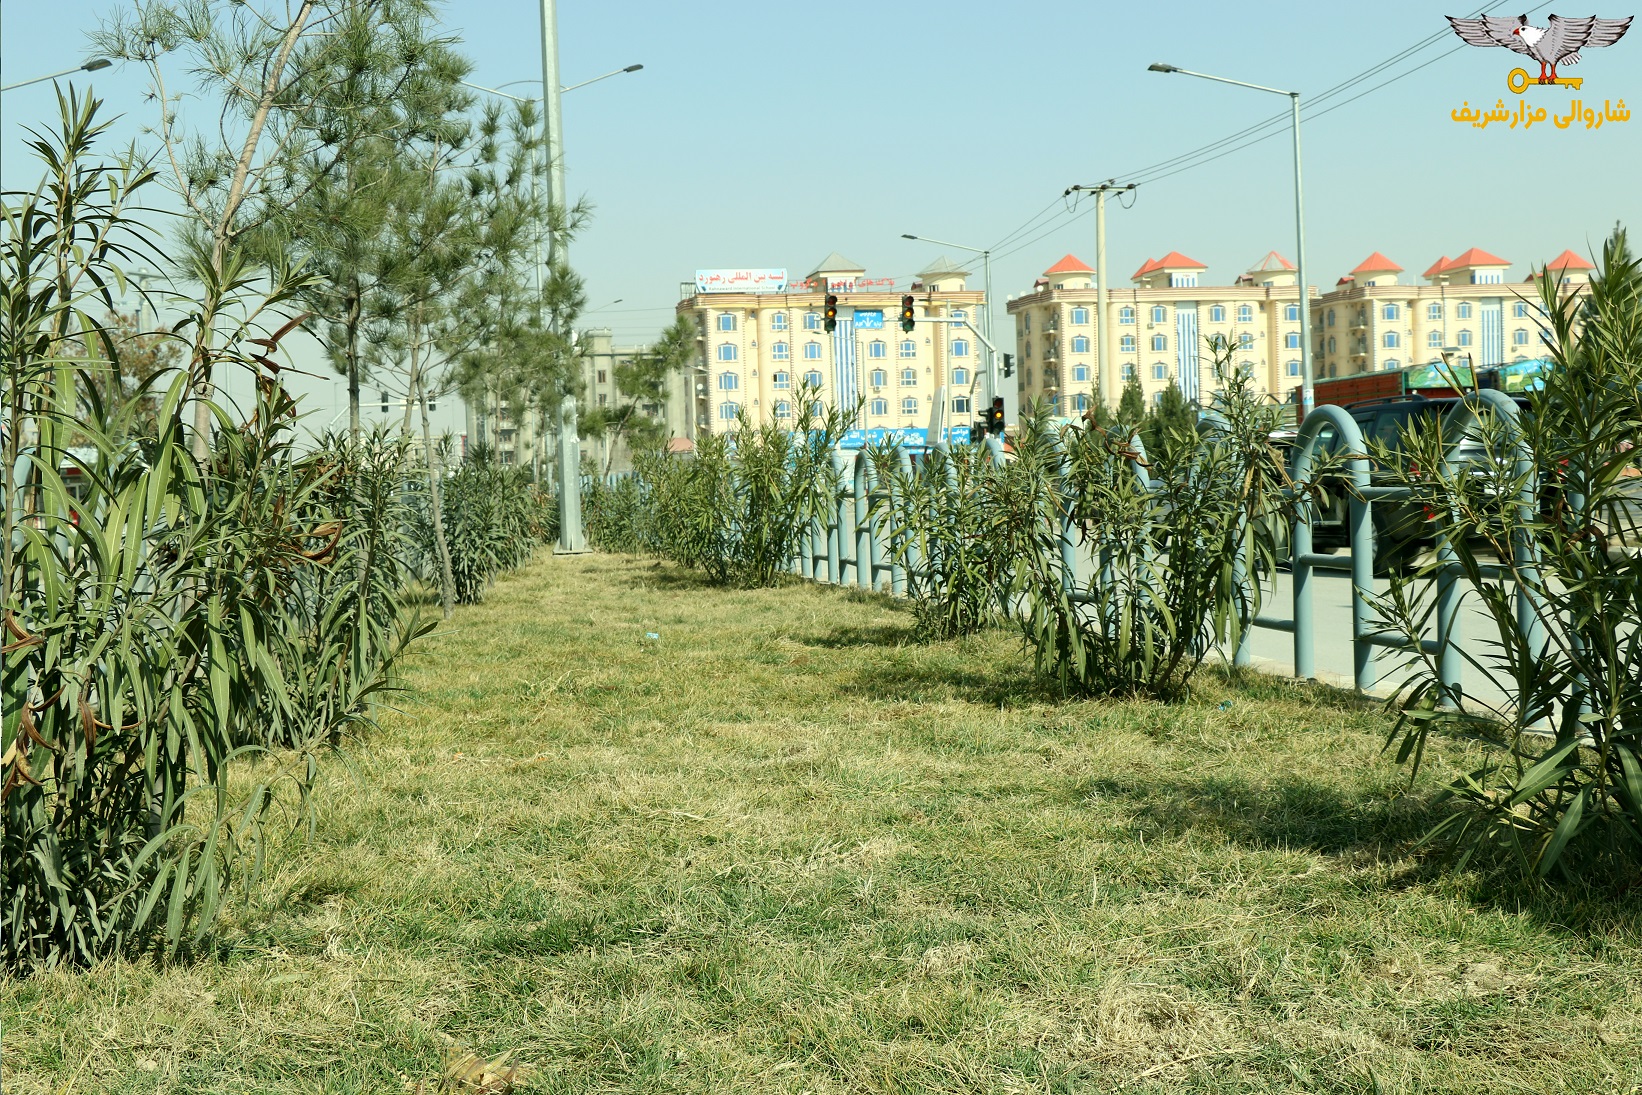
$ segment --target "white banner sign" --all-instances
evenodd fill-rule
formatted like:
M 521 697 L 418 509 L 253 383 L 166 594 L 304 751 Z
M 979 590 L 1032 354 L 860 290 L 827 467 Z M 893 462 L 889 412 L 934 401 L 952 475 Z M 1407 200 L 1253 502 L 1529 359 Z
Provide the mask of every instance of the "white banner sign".
M 787 289 L 787 271 L 783 269 L 714 269 L 696 271 L 696 288 L 699 293 L 758 292 L 781 292 Z

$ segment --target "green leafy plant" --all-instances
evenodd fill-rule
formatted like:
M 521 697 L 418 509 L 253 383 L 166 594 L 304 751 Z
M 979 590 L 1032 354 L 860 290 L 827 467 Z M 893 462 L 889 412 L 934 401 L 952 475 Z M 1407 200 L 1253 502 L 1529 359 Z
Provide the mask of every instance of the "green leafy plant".
M 1418 768 L 1431 732 L 1460 733 L 1479 741 L 1488 758 L 1450 788 L 1457 807 L 1431 835 L 1450 844 L 1462 864 L 1483 850 L 1501 850 L 1535 875 L 1569 874 L 1585 866 L 1604 867 L 1634 881 L 1642 870 L 1642 582 L 1642 490 L 1636 441 L 1642 434 L 1642 267 L 1620 229 L 1605 244 L 1601 268 L 1585 298 L 1564 292 L 1554 274 L 1541 269 L 1538 284 L 1553 366 L 1520 415 L 1495 414 L 1475 395 L 1484 460 L 1448 463 L 1459 425 L 1427 424 L 1410 429 L 1401 441 L 1408 460 L 1386 463 L 1435 522 L 1452 551 L 1454 580 L 1493 619 L 1492 655 L 1466 658 L 1472 672 L 1508 699 L 1491 702 L 1485 688 L 1444 689 L 1435 656 L 1416 650 L 1412 682 L 1395 700 L 1405 710 L 1392 738 L 1399 760 Z M 1396 582 L 1379 607 L 1391 627 L 1418 635 L 1435 614 L 1441 560 L 1432 560 L 1414 577 Z

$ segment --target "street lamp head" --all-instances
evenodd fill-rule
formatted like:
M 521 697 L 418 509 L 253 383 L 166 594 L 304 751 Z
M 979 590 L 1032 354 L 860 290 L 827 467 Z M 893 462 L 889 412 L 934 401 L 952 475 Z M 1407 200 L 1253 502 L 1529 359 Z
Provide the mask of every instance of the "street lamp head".
M 112 61 L 106 58 L 96 58 L 82 65 L 82 71 L 97 71 L 111 66 Z
M 644 68 L 643 64 L 634 64 L 624 68 L 622 71 L 629 73 L 638 71 Z
M 1178 67 L 1162 63 L 1154 63 L 1148 66 L 1148 71 L 1164 73 L 1173 73 L 1179 71 Z
M 908 234 L 904 233 L 901 238 L 915 241 L 921 238 L 913 234 Z

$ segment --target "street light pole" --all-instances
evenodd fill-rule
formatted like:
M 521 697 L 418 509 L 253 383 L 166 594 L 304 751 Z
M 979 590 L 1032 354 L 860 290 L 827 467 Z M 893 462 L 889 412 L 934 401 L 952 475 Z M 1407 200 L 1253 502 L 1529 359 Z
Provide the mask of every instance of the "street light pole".
M 81 65 L 55 73 L 17 82 L 0 87 L 0 91 L 8 91 L 37 83 L 53 80 L 83 71 L 89 72 L 96 71 L 109 67 L 112 63 L 108 58 L 95 58 Z
M 1177 73 L 1289 97 L 1291 105 L 1295 185 L 1296 238 L 1301 332 L 1302 395 L 1300 413 L 1302 419 L 1315 407 L 1315 398 L 1312 349 L 1311 305 L 1307 278 L 1304 227 L 1301 145 L 1300 93 L 1193 71 L 1155 62 L 1147 70 L 1163 73 Z
M 991 398 L 1000 394 L 995 352 L 993 347 L 991 318 L 992 304 L 992 285 L 990 271 L 990 250 L 904 233 L 901 238 L 964 250 L 982 255 L 984 292 L 985 303 L 981 313 L 981 330 L 987 351 L 987 405 L 991 406 Z

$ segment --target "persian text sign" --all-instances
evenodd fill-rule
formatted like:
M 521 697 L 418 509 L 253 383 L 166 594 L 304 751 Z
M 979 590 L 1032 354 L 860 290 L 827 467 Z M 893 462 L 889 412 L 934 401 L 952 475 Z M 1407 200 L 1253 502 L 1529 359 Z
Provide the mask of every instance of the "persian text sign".
M 696 288 L 699 293 L 717 293 L 740 292 L 746 293 L 783 292 L 787 287 L 787 271 L 783 269 L 712 269 L 696 271 Z

